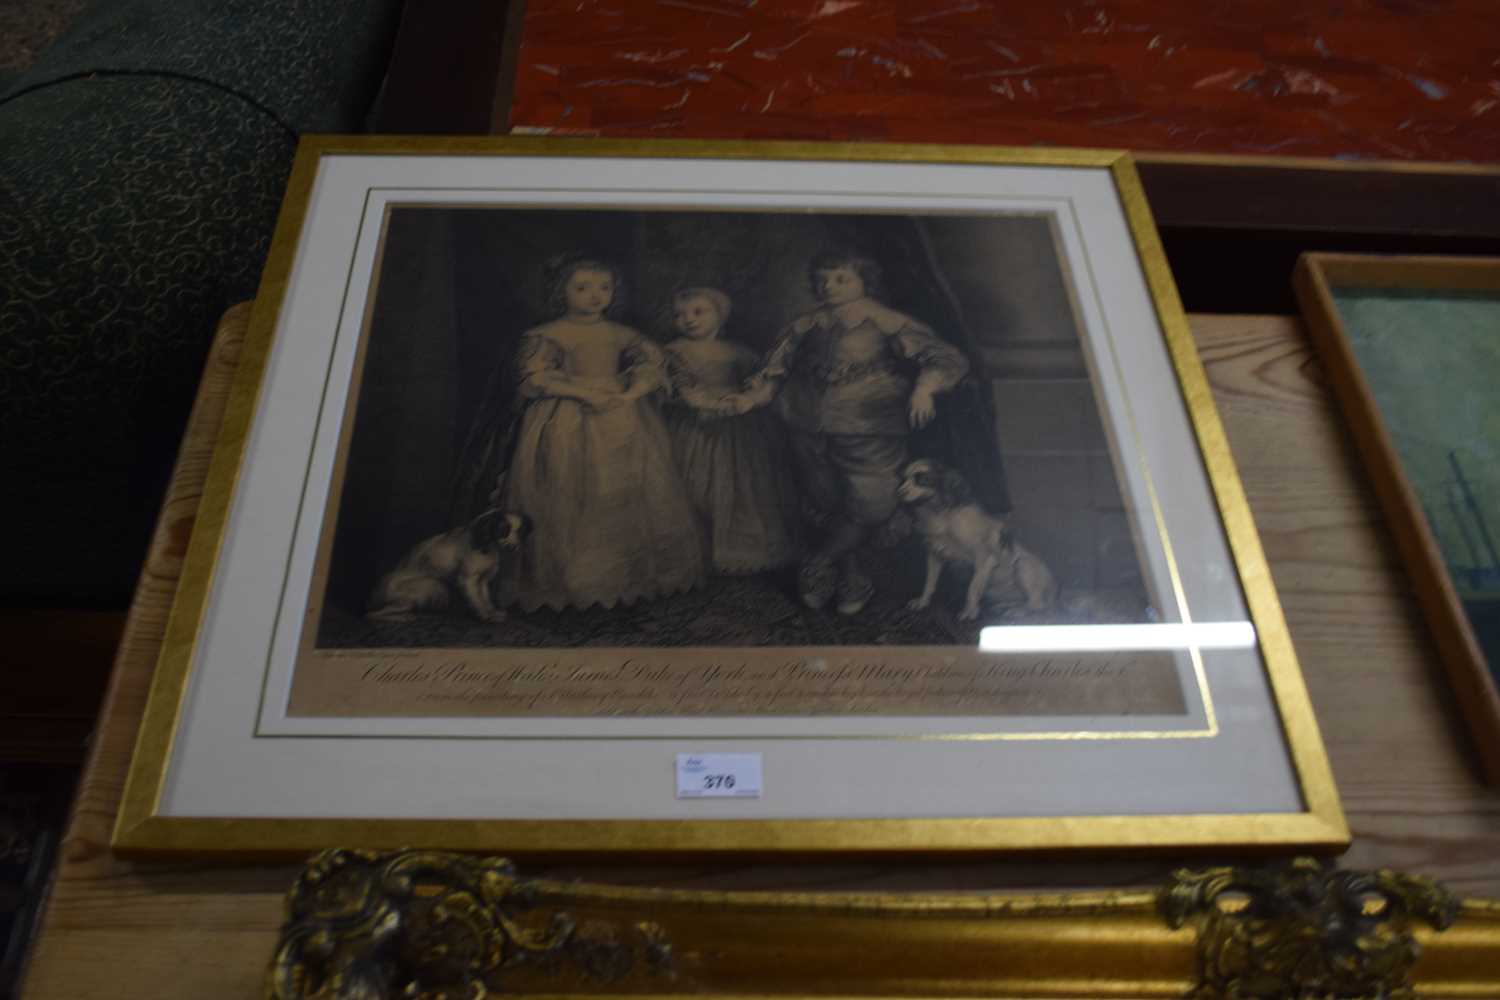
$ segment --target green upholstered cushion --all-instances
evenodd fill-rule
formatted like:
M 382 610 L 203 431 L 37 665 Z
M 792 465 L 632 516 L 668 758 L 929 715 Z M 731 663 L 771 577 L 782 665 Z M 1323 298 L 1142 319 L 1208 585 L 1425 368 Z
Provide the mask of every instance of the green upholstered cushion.
M 7 554 L 7 571 L 0 574 L 0 604 L 123 605 L 134 583 L 216 321 L 227 305 L 253 296 L 300 131 L 357 131 L 378 85 L 398 8 L 397 0 L 231 3 L 112 0 L 91 13 L 0 98 L 0 484 L 0 542 Z

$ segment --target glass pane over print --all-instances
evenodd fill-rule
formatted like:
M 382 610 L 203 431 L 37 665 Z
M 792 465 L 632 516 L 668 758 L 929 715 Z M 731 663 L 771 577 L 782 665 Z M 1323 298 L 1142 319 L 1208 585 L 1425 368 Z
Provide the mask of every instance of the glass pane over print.
M 1079 154 L 1051 164 L 803 161 L 620 157 L 330 154 L 319 161 L 201 622 L 159 806 L 163 816 L 694 820 L 704 805 L 675 798 L 669 764 L 681 752 L 763 753 L 767 795 L 713 804 L 715 819 L 1070 818 L 1066 827 L 979 824 L 973 843 L 1114 842 L 1112 816 L 1163 817 L 1141 829 L 1150 842 L 1201 842 L 1216 815 L 1330 812 L 1318 755 L 1287 754 L 1309 722 L 1273 592 L 1130 166 L 1112 154 Z M 710 844 L 721 828 L 680 828 Z
M 1152 640 L 1144 650 L 1086 650 L 1092 627 L 1181 621 L 1169 545 L 1150 506 L 1149 470 L 1132 470 L 1136 490 L 1121 489 L 1122 464 L 1141 461 L 1130 420 L 1105 419 L 1098 368 L 1111 360 L 1085 337 L 1053 215 L 581 210 L 401 206 L 389 210 L 350 436 L 303 653 L 306 660 L 366 653 L 376 698 L 360 711 L 442 713 L 462 707 L 497 714 L 642 714 L 1183 714 L 1184 653 Z M 1067 661 L 1000 665 L 980 652 L 1042 626 L 1063 645 Z M 303 672 L 292 713 L 341 713 L 341 697 Z M 465 650 L 442 665 L 382 651 Z M 631 649 L 699 651 L 688 657 L 619 657 Z M 536 651 L 608 650 L 607 655 L 536 656 Z M 399 692 L 419 689 L 432 697 L 418 705 Z

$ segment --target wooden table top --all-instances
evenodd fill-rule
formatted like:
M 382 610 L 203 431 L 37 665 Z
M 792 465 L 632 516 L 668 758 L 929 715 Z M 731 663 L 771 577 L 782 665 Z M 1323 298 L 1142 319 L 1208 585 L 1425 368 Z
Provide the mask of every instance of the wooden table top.
M 1351 868 L 1391 867 L 1439 878 L 1461 894 L 1500 897 L 1500 795 L 1482 786 L 1465 734 L 1368 486 L 1297 321 L 1274 316 L 1192 316 L 1193 325 L 1282 600 L 1355 837 L 1343 864 Z M 230 311 L 221 323 L 124 639 L 22 995 L 33 1000 L 158 1000 L 161 996 L 259 998 L 296 866 L 119 861 L 110 855 L 108 841 L 139 719 L 248 315 L 245 304 Z M 523 862 L 525 874 L 680 887 L 952 891 L 1153 884 L 1180 859 L 1080 861 L 1054 865 L 1015 861 L 813 863 L 697 861 L 681 865 Z

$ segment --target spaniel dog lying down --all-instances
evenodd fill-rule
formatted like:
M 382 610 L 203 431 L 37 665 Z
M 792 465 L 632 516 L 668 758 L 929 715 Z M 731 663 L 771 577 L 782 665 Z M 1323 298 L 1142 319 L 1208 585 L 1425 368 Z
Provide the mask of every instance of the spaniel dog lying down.
M 515 557 L 526 529 L 524 516 L 491 508 L 468 523 L 420 542 L 379 583 L 371 596 L 367 618 L 379 620 L 410 620 L 420 611 L 442 611 L 451 605 L 453 591 L 457 591 L 474 617 L 487 622 L 505 621 L 505 612 L 493 604 L 490 587 L 504 560 Z

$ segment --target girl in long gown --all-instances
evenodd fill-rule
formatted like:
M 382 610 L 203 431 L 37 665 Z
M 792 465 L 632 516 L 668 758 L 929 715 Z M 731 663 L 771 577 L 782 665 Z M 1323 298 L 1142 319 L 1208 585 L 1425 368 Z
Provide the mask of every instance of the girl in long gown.
M 674 463 L 667 429 L 649 396 L 665 386 L 661 351 L 633 329 L 606 318 L 620 284 L 618 273 L 609 264 L 581 258 L 565 266 L 557 276 L 553 297 L 562 301 L 563 315 L 523 334 L 517 364 L 520 396 L 525 400 L 509 469 L 499 489 L 501 509 L 523 513 L 531 528 L 514 576 L 502 596 L 526 609 L 613 606 L 684 591 L 702 583 L 706 572 L 700 533 L 692 529 L 694 512 Z
M 711 568 L 722 574 L 750 574 L 784 566 L 797 559 L 796 530 L 799 507 L 786 470 L 788 459 L 780 424 L 765 410 L 734 416 L 721 401 L 739 390 L 744 379 L 759 370 L 760 358 L 747 348 L 723 336 L 722 330 L 732 308 L 728 295 L 712 288 L 687 288 L 674 295 L 674 325 L 682 336 L 665 345 L 675 404 L 666 414 L 678 465 L 703 525 Z

